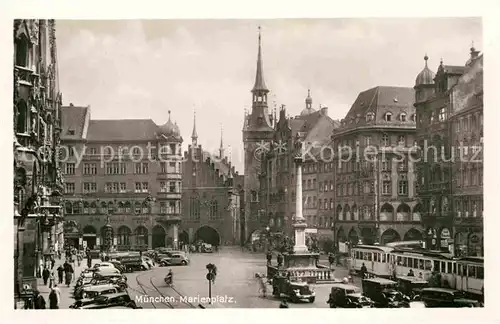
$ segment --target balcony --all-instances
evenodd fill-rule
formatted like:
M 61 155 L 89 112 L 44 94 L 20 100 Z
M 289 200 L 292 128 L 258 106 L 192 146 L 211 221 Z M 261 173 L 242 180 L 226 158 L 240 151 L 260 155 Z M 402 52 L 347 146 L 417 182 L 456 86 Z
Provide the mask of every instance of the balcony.
M 181 221 L 182 218 L 180 214 L 160 214 L 156 216 L 155 217 L 155 221 L 160 222 L 176 222 Z
M 182 173 L 158 173 L 157 176 L 157 180 L 182 180 Z
M 158 194 L 159 197 L 169 199 L 181 199 L 182 194 L 179 192 L 160 191 L 159 191 Z
M 40 77 L 36 74 L 35 74 L 33 70 L 26 67 L 16 65 L 15 67 L 14 65 L 14 80 L 18 81 L 20 85 L 33 86 L 35 82 L 36 78 Z

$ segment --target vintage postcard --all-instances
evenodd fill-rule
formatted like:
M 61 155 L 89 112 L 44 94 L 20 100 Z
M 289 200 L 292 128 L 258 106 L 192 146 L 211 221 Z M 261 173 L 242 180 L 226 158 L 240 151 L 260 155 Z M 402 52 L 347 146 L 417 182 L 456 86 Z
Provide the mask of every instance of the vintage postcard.
M 13 39 L 14 243 L 14 308 L 19 310 L 70 309 L 347 308 L 482 308 L 490 302 L 485 297 L 483 170 L 484 143 L 483 70 L 483 24 L 481 17 L 437 18 L 402 18 L 119 20 L 21 19 L 12 20 Z

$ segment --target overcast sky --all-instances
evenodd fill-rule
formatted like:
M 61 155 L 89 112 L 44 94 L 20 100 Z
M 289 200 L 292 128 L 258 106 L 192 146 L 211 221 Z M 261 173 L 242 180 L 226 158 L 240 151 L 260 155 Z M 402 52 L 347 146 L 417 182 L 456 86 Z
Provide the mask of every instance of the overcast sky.
M 413 87 L 416 76 L 424 66 L 423 55 L 428 54 L 430 68 L 435 72 L 441 57 L 446 65 L 463 65 L 469 57 L 469 50 L 472 40 L 477 49 L 482 50 L 482 26 L 480 18 L 460 18 L 392 19 L 377 19 L 285 20 L 217 20 L 97 21 L 57 20 L 57 39 L 60 83 L 64 104 L 91 105 L 92 119 L 151 118 L 158 124 L 166 123 L 170 109 L 181 130 L 185 146 L 189 145 L 193 122 L 193 110 L 196 109 L 199 141 L 207 150 L 217 150 L 220 140 L 220 124 L 224 129 L 224 144 L 232 147 L 232 159 L 238 170 L 242 171 L 242 132 L 244 109 L 251 109 L 251 90 L 255 77 L 257 50 L 257 27 L 261 24 L 265 81 L 271 91 L 270 106 L 285 104 L 289 114 L 296 115 L 303 109 L 307 88 L 311 88 L 314 107 L 328 106 L 330 117 L 340 119 L 344 117 L 359 92 L 380 85 Z

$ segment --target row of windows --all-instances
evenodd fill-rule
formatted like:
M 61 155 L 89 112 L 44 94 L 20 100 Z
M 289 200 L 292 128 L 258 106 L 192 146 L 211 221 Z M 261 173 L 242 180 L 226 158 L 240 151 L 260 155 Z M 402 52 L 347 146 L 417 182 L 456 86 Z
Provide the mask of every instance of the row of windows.
M 122 202 L 115 204 L 112 202 L 100 202 L 102 203 L 83 201 L 85 202 L 65 202 L 65 213 L 68 214 L 141 214 L 149 214 L 153 212 L 152 208 L 147 203 L 136 201 L 135 203 L 127 202 Z M 159 206 L 159 214 L 179 214 L 181 209 L 180 201 L 160 201 Z
M 127 174 L 127 164 L 120 162 L 105 163 L 104 171 L 106 175 L 122 175 Z M 180 162 L 169 162 L 168 164 L 165 162 L 160 162 L 160 173 L 180 173 L 181 166 Z M 98 163 L 83 163 L 83 175 L 98 175 Z M 141 162 L 143 163 L 134 163 L 134 174 L 149 174 L 149 163 Z M 65 163 L 64 170 L 65 175 L 75 175 L 76 167 L 76 163 L 67 162 L 69 163 Z
M 151 149 L 134 146 L 130 148 L 126 147 L 121 147 L 113 148 L 108 146 L 99 148 L 93 147 L 84 146 L 82 149 L 85 155 L 114 155 L 122 157 L 129 155 L 131 151 L 133 155 L 156 156 L 158 151 L 153 147 L 149 148 Z M 167 145 L 161 145 L 159 150 L 160 154 L 181 154 L 181 146 L 177 144 L 169 144 Z M 65 150 L 63 152 L 67 150 L 69 157 L 74 156 L 77 149 L 73 146 L 65 146 Z M 74 130 L 70 129 L 68 131 L 69 134 L 73 133 L 74 135 Z
M 469 115 L 464 117 L 462 117 L 454 121 L 454 127 L 455 133 L 465 132 L 477 130 L 482 130 L 483 126 L 483 115 L 484 114 L 480 113 L 478 115 L 474 114 Z
M 209 220 L 216 220 L 222 218 L 222 216 L 220 213 L 218 200 L 214 199 L 202 202 L 198 198 L 192 197 L 190 199 L 189 218 L 192 220 L 199 220 L 201 213 L 201 207 L 203 206 L 207 214 Z
M 458 170 L 454 177 L 456 181 L 457 187 L 478 186 L 482 186 L 483 184 L 483 169 L 481 168 L 464 168 Z
M 313 216 L 305 216 L 307 225 L 310 227 L 325 228 L 329 228 L 333 226 L 333 217 Z
M 182 183 L 179 181 L 174 181 L 166 182 L 162 181 L 160 184 L 160 192 L 167 193 L 181 193 L 182 189 Z M 105 182 L 104 193 L 127 193 L 127 183 L 123 182 Z M 83 182 L 83 193 L 98 193 L 98 187 L 97 183 L 93 182 Z M 134 193 L 145 193 L 149 192 L 149 184 L 146 182 L 136 182 L 134 188 Z M 65 182 L 65 193 L 70 194 L 75 193 L 75 183 L 71 182 Z

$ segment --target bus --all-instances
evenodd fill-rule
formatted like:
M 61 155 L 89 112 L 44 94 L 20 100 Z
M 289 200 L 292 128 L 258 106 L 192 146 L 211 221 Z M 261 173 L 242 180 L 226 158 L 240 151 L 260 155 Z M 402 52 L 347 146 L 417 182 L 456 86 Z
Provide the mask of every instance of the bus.
M 463 257 L 456 260 L 457 268 L 455 279 L 455 289 L 460 290 L 472 295 L 484 297 L 484 257 Z
M 390 277 L 389 266 L 389 257 L 394 248 L 385 246 L 371 245 L 357 245 L 351 249 L 350 262 L 350 271 L 355 270 L 353 271 L 359 272 L 363 264 L 365 264 L 368 273 L 380 277 Z

